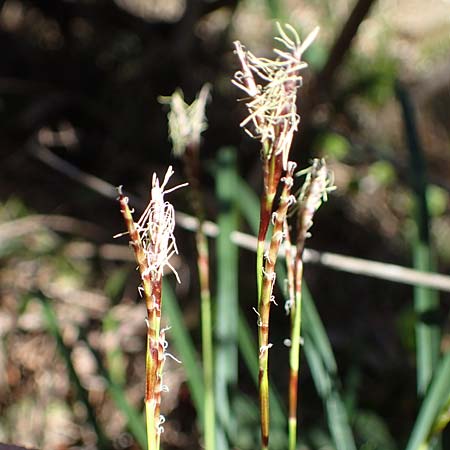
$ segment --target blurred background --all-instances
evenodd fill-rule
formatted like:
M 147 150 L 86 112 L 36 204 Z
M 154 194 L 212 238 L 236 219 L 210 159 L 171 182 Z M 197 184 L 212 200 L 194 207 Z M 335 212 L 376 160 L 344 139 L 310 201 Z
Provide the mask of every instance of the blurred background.
M 447 274 L 450 269 L 450 1 L 442 0 L 269 0 L 5 0 L 0 2 L 0 441 L 46 449 L 138 449 L 142 428 L 145 338 L 144 307 L 137 293 L 138 278 L 126 238 L 113 239 L 124 227 L 112 186 L 124 185 L 138 214 L 148 199 L 151 173 L 164 174 L 169 163 L 177 169 L 173 185 L 183 182 L 182 166 L 173 159 L 167 133 L 167 108 L 157 101 L 180 87 L 190 103 L 205 82 L 212 83 L 211 100 L 207 107 L 208 128 L 202 141 L 202 189 L 206 199 L 208 219 L 215 221 L 222 212 L 215 181 L 223 169 L 218 160 L 225 146 L 236 158 L 235 170 L 255 193 L 261 192 L 259 146 L 238 126 L 246 114 L 240 92 L 229 82 L 238 68 L 232 44 L 237 38 L 256 55 L 272 56 L 276 20 L 292 24 L 304 38 L 318 24 L 322 30 L 304 58 L 309 64 L 299 98 L 300 132 L 295 140 L 291 157 L 304 169 L 313 157 L 325 157 L 334 173 L 337 189 L 316 217 L 309 248 Z M 325 266 L 308 264 L 304 274 L 337 359 L 338 388 L 358 449 L 403 449 L 415 422 L 421 395 L 417 395 L 415 325 L 422 319 L 436 334 L 442 352 L 449 346 L 449 293 L 422 291 L 407 284 L 348 273 Z M 202 442 L 190 380 L 183 365 L 167 360 L 165 382 L 171 388 L 162 401 L 166 419 L 163 449 L 198 449 Z M 195 356 L 200 354 L 199 303 L 193 234 L 180 228 L 177 232 L 180 253 L 174 263 L 182 281 L 179 285 L 169 276 L 182 315 L 179 327 L 191 336 Z M 324 402 L 307 362 L 303 359 L 300 391 L 301 449 L 335 449 Z M 254 376 L 240 356 L 237 381 L 232 398 L 241 432 L 231 448 L 252 449 L 258 432 Z M 285 408 L 288 377 L 286 339 L 288 324 L 281 301 L 273 314 L 272 382 L 280 394 L 281 409 Z M 239 250 L 239 301 L 253 338 L 256 334 L 254 264 L 253 252 Z M 177 210 L 191 214 L 185 188 L 170 196 Z M 211 239 L 213 297 L 222 263 Z M 241 205 L 236 205 L 240 231 L 254 234 Z M 421 294 L 426 296 L 427 314 L 419 318 L 416 305 Z M 171 344 L 171 330 L 167 335 L 173 354 L 185 363 L 180 348 Z M 286 448 L 282 432 L 273 448 Z

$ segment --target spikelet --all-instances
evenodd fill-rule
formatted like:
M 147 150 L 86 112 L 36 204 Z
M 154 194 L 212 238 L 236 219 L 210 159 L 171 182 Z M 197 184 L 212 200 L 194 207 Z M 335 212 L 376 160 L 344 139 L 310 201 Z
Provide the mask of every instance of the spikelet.
M 309 236 L 308 231 L 313 226 L 313 217 L 315 213 L 319 208 L 323 202 L 327 200 L 328 193 L 336 189 L 333 183 L 333 179 L 332 174 L 329 170 L 324 159 L 315 158 L 312 163 L 311 167 L 299 173 L 298 175 L 306 173 L 306 178 L 299 194 L 298 203 L 298 219 L 299 233 L 303 233 L 305 238 Z
M 170 165 L 161 185 L 157 176 L 153 173 L 151 193 L 151 198 L 149 204 L 136 224 L 137 228 L 147 261 L 147 271 L 155 278 L 161 278 L 164 267 L 168 266 L 179 280 L 178 275 L 173 267 L 169 262 L 171 257 L 178 252 L 174 236 L 175 220 L 175 212 L 172 204 L 164 199 L 165 195 L 179 188 L 187 185 L 187 183 L 165 190 L 170 178 L 174 172 Z
M 210 86 L 206 83 L 200 91 L 193 103 L 189 105 L 184 100 L 183 90 L 177 89 L 170 97 L 158 97 L 161 103 L 170 105 L 170 110 L 168 114 L 168 119 L 169 135 L 172 142 L 174 155 L 178 157 L 182 156 L 188 146 L 192 144 L 199 145 L 201 133 L 207 129 L 207 123 L 205 113 L 206 105 L 210 96 Z
M 232 82 L 248 96 L 246 104 L 249 114 L 241 123 L 249 135 L 263 143 L 268 142 L 268 153 L 262 156 L 270 160 L 273 151 L 283 155 L 283 167 L 286 171 L 289 152 L 294 134 L 297 130 L 300 119 L 296 108 L 297 92 L 302 83 L 301 70 L 307 67 L 307 63 L 302 60 L 302 55 L 318 34 L 319 28 L 315 28 L 302 43 L 295 29 L 287 24 L 283 27 L 277 23 L 279 34 L 275 39 L 284 46 L 286 50 L 274 49 L 277 56 L 275 60 L 257 57 L 243 46 L 239 41 L 234 42 L 235 52 L 240 60 L 241 70 L 237 71 Z

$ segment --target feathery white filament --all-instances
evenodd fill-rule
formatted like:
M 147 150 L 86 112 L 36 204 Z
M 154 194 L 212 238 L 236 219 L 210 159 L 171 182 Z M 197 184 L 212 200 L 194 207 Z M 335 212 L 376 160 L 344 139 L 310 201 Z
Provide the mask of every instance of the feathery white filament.
M 179 188 L 188 185 L 186 183 L 167 190 L 165 189 L 170 178 L 174 172 L 170 165 L 161 185 L 157 176 L 153 173 L 151 193 L 151 200 L 141 217 L 136 224 L 147 260 L 149 275 L 158 277 L 162 276 L 164 266 L 168 266 L 173 272 L 180 283 L 178 274 L 169 261 L 172 256 L 178 253 L 174 235 L 175 223 L 175 213 L 173 205 L 164 199 L 165 195 Z

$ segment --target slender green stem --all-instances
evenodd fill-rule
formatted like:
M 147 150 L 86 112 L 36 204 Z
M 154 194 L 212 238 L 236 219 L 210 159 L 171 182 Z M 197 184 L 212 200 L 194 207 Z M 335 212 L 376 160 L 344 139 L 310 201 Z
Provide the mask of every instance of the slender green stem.
M 150 402 L 145 402 L 146 419 L 147 439 L 147 450 L 157 450 L 156 432 L 155 434 L 150 431 L 155 429 L 157 425 L 155 423 L 155 418 L 153 410 L 153 405 L 150 404 Z
M 313 217 L 323 200 L 326 200 L 328 191 L 335 188 L 331 185 L 327 168 L 324 160 L 314 159 L 311 167 L 306 170 L 307 175 L 298 199 L 297 226 L 297 233 L 295 255 L 294 261 L 291 253 L 292 249 L 288 247 L 286 257 L 290 295 L 291 299 L 295 298 L 291 310 L 291 339 L 290 362 L 289 407 L 289 450 L 296 450 L 297 428 L 298 388 L 300 357 L 301 333 L 302 307 L 303 261 L 303 254 L 309 228 L 313 225 Z M 289 243 L 289 231 L 285 223 L 285 231 Z
M 430 220 L 429 207 L 426 194 L 427 188 L 427 177 L 425 153 L 419 135 L 415 108 L 408 90 L 398 81 L 396 87 L 396 93 L 402 109 L 405 135 L 410 153 L 410 166 L 412 177 L 411 183 L 415 194 L 415 218 L 417 233 L 413 243 L 413 260 L 415 268 L 424 271 L 433 271 L 434 265 L 432 254 L 432 244 L 430 236 Z M 431 380 L 439 358 L 440 329 L 436 318 L 439 314 L 439 298 L 437 292 L 425 287 L 414 287 L 414 307 L 417 315 L 416 330 L 416 336 L 417 390 L 420 398 L 424 396 Z
M 213 343 L 212 311 L 209 278 L 209 248 L 207 238 L 203 231 L 203 225 L 205 214 L 203 202 L 203 198 L 200 187 L 199 141 L 195 140 L 187 145 L 183 156 L 184 170 L 190 186 L 190 199 L 193 210 L 199 222 L 199 227 L 196 234 L 197 266 L 199 276 L 201 309 L 202 362 L 203 368 L 204 396 L 204 424 L 205 446 L 205 450 L 215 450 L 215 432 L 216 422 L 214 388 L 214 366 Z
M 326 409 L 328 423 L 333 442 L 337 450 L 356 450 L 355 444 L 347 413 L 340 394 L 340 382 L 336 362 L 331 345 L 322 322 L 306 285 L 303 283 L 302 307 L 303 311 L 303 329 L 306 336 L 304 349 L 314 383 Z M 238 178 L 238 188 L 239 194 L 236 198 L 241 212 L 253 231 L 256 233 L 259 225 L 258 220 L 259 200 L 242 179 Z M 285 289 L 284 280 L 288 277 L 282 264 L 277 264 L 277 282 L 280 289 Z M 289 294 L 290 299 L 294 298 L 294 294 Z
M 289 310 L 291 317 L 291 345 L 289 357 L 290 372 L 289 381 L 289 417 L 288 434 L 289 450 L 295 450 L 297 443 L 297 433 L 298 421 L 297 417 L 298 401 L 298 389 L 300 358 L 301 332 L 302 306 L 302 295 L 303 263 L 302 258 L 304 246 L 304 240 L 303 236 L 307 232 L 299 233 L 301 238 L 295 249 L 295 259 L 292 254 L 293 249 L 291 245 L 287 223 L 285 223 L 286 245 L 286 263 L 288 280 L 289 296 Z
M 209 255 L 207 239 L 200 225 L 199 230 L 196 234 L 196 242 L 198 255 L 197 260 L 200 284 L 201 310 L 202 355 L 203 359 L 204 395 L 204 406 L 205 414 L 204 418 L 205 446 L 206 450 L 215 450 L 215 409 L 214 386 L 214 369 L 212 327 L 211 298 L 209 284 Z
M 297 318 L 300 322 L 297 312 L 302 310 L 297 305 L 297 301 L 301 304 L 301 296 L 297 299 L 295 288 L 295 263 L 293 251 L 296 247 L 292 247 L 290 236 L 290 232 L 287 220 L 284 221 L 285 244 L 285 258 L 287 275 L 288 289 L 288 298 L 286 308 L 287 312 L 291 315 L 291 345 L 289 361 L 290 365 L 289 390 L 289 411 L 288 434 L 288 450 L 295 450 L 297 439 L 297 407 L 298 385 L 298 373 L 299 353 L 295 359 L 295 349 L 299 347 L 299 340 L 300 332 L 296 333 L 294 330 L 300 328 L 300 324 L 297 325 Z
M 300 258 L 296 265 L 296 282 L 295 303 L 294 307 L 291 311 L 291 346 L 289 359 L 290 367 L 289 394 L 289 450 L 295 450 L 297 437 L 297 418 L 298 396 L 298 388 L 301 338 L 301 329 L 302 291 L 301 289 L 303 273 L 303 264 Z
M 232 404 L 237 385 L 238 374 L 238 249 L 230 242 L 231 233 L 238 228 L 236 204 L 236 153 L 234 148 L 224 147 L 219 150 L 217 157 L 216 186 L 216 194 L 220 207 L 217 219 L 219 234 L 216 241 L 217 269 L 217 286 L 215 319 L 215 337 L 216 341 L 215 358 L 216 366 L 215 389 L 217 409 L 217 438 L 216 442 L 217 450 L 226 450 L 230 448 L 230 441 L 234 441 L 237 431 L 236 415 Z
M 406 450 L 419 450 L 431 448 L 432 442 L 432 437 L 436 438 L 439 434 L 433 436 L 433 427 L 439 417 L 443 407 L 448 399 L 450 388 L 450 352 L 446 352 L 441 358 L 433 375 L 429 388 L 421 406 L 412 432 L 409 439 Z

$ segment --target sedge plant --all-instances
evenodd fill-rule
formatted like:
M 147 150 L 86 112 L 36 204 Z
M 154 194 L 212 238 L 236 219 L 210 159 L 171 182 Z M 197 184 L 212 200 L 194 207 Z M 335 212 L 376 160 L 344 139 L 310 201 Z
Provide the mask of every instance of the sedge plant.
M 163 383 L 163 368 L 166 357 L 171 356 L 167 351 L 168 344 L 165 337 L 167 329 L 161 328 L 162 296 L 162 283 L 163 271 L 167 266 L 176 276 L 179 282 L 178 275 L 169 260 L 174 254 L 178 252 L 174 236 L 175 220 L 174 207 L 164 199 L 165 195 L 185 185 L 180 185 L 170 189 L 165 189 L 174 172 L 170 166 L 161 184 L 155 173 L 152 178 L 151 197 L 149 203 L 139 220 L 135 223 L 133 213 L 128 204 L 128 199 L 119 187 L 119 201 L 121 210 L 126 226 L 127 231 L 123 234 L 129 234 L 131 248 L 133 248 L 141 280 L 139 291 L 144 297 L 147 313 L 146 371 L 145 398 L 147 441 L 148 450 L 160 450 L 160 437 L 163 430 L 164 417 L 160 415 L 161 399 L 161 393 L 169 389 Z
M 235 41 L 235 52 L 239 60 L 240 68 L 235 74 L 233 83 L 246 94 L 246 105 L 249 115 L 240 123 L 247 133 L 261 143 L 261 153 L 263 177 L 263 187 L 260 204 L 260 220 L 257 241 L 256 271 L 258 296 L 257 311 L 259 318 L 259 397 L 261 421 L 261 437 L 263 450 L 269 449 L 269 401 L 268 366 L 270 303 L 273 299 L 273 288 L 275 277 L 274 269 L 283 233 L 282 205 L 290 196 L 288 184 L 294 169 L 293 163 L 289 163 L 289 154 L 293 138 L 300 120 L 296 104 L 298 90 L 302 83 L 301 70 L 308 66 L 301 58 L 304 52 L 314 40 L 318 32 L 318 27 L 302 43 L 295 29 L 289 25 L 282 26 L 277 24 L 279 36 L 274 38 L 284 46 L 284 50 L 274 49 L 277 56 L 275 60 L 257 57 L 245 48 L 239 41 Z M 284 178 L 284 186 L 279 203 L 279 210 L 274 214 L 274 206 L 279 185 Z M 275 224 L 270 238 L 269 226 L 272 219 Z M 270 248 L 266 254 L 266 247 L 270 241 Z M 276 225 L 281 218 L 281 226 Z M 279 241 L 275 246 L 274 241 Z
M 286 310 L 291 316 L 291 330 L 289 363 L 290 367 L 289 384 L 289 419 L 288 434 L 289 450 L 295 450 L 297 443 L 297 421 L 298 399 L 298 389 L 301 339 L 303 260 L 306 239 L 310 236 L 309 230 L 313 224 L 313 216 L 323 202 L 327 199 L 327 193 L 334 189 L 331 175 L 328 170 L 324 159 L 314 159 L 310 168 L 301 171 L 297 175 L 306 174 L 306 178 L 301 189 L 292 214 L 296 219 L 296 243 L 295 247 L 291 245 L 290 231 L 287 220 L 283 223 L 286 237 L 286 261 L 289 298 L 285 306 Z
M 183 159 L 184 171 L 190 187 L 189 193 L 193 210 L 199 224 L 196 232 L 197 264 L 200 286 L 201 316 L 202 350 L 204 389 L 204 418 L 205 450 L 215 450 L 215 412 L 213 342 L 211 296 L 209 278 L 209 252 L 208 241 L 203 228 L 205 217 L 205 213 L 203 197 L 200 187 L 200 162 L 199 155 L 201 134 L 207 127 L 205 109 L 209 96 L 210 86 L 206 84 L 202 88 L 194 102 L 190 105 L 185 102 L 183 93 L 179 88 L 169 97 L 160 97 L 160 102 L 170 104 L 170 110 L 168 114 L 169 135 L 172 142 L 174 155 Z

